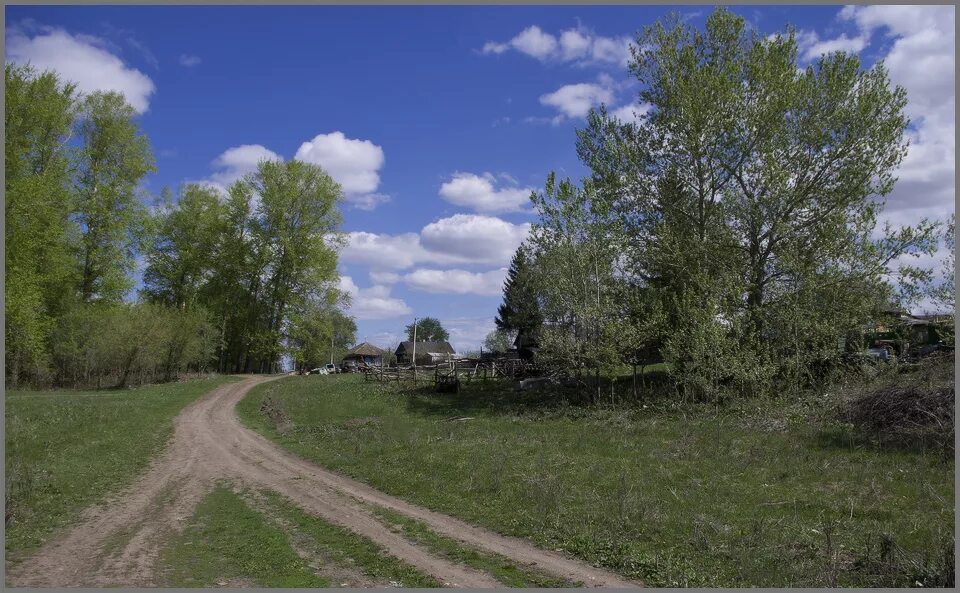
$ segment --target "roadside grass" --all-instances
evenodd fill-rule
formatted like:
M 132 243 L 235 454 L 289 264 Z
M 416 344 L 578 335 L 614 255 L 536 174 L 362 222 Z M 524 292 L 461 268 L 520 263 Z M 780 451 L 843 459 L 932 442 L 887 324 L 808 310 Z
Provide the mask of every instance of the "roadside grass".
M 502 383 L 473 383 L 456 396 L 366 382 L 358 375 L 291 377 L 256 387 L 237 407 L 245 424 L 301 456 L 419 504 L 510 535 L 526 537 L 547 549 L 559 550 L 655 586 L 890 586 L 932 583 L 953 572 L 954 528 L 954 462 L 935 451 L 886 449 L 866 445 L 824 411 L 835 405 L 835 396 L 734 401 L 722 406 L 682 405 L 653 400 L 637 406 L 585 407 L 551 401 L 549 393 L 517 393 Z M 291 424 L 282 432 L 258 409 L 267 396 L 282 405 Z
M 330 581 L 315 574 L 291 547 L 286 533 L 268 522 L 261 514 L 251 509 L 240 496 L 224 485 L 220 485 L 200 503 L 188 527 L 162 550 L 159 564 L 161 579 L 165 585 L 175 587 L 207 587 L 220 586 L 243 587 L 330 587 Z
M 124 487 L 145 469 L 152 457 L 160 452 L 172 434 L 174 417 L 185 406 L 209 391 L 236 378 L 220 377 L 120 390 L 84 391 L 10 391 L 5 395 L 5 469 L 6 473 L 5 500 L 9 522 L 6 528 L 6 557 L 8 562 L 21 560 L 25 553 L 39 546 L 57 529 L 71 522 L 83 508 Z
M 433 577 L 422 573 L 414 567 L 390 555 L 381 547 L 367 538 L 308 514 L 291 503 L 280 494 L 270 491 L 260 491 L 269 513 L 279 516 L 298 535 L 304 536 L 314 554 L 327 559 L 330 563 L 358 571 L 377 585 L 398 585 L 404 587 L 439 587 L 443 585 Z
M 583 583 L 574 583 L 561 578 L 546 575 L 522 566 L 500 555 L 484 552 L 433 532 L 425 524 L 390 510 L 370 505 L 373 512 L 392 525 L 398 526 L 405 537 L 425 547 L 432 553 L 457 563 L 461 563 L 491 575 L 506 587 L 531 588 L 581 587 Z

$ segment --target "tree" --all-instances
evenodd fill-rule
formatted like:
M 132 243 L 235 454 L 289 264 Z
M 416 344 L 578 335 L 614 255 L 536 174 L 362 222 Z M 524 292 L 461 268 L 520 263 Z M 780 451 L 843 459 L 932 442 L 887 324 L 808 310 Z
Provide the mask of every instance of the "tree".
M 69 251 L 71 228 L 69 216 L 73 203 L 69 191 L 69 155 L 66 147 L 75 112 L 75 85 L 62 82 L 53 72 L 38 73 L 29 67 L 15 67 L 7 64 L 5 70 L 5 343 L 7 376 L 14 388 L 28 366 L 33 374 L 46 367 L 48 360 L 47 341 L 55 322 L 69 304 L 73 270 Z
M 331 361 L 341 360 L 351 346 L 356 342 L 356 325 L 354 320 L 346 315 L 336 307 L 335 303 L 311 301 L 292 316 L 288 337 L 289 351 L 298 369 L 311 369 L 325 364 Z
M 499 307 L 495 322 L 498 329 L 505 332 L 514 332 L 519 336 L 518 341 L 525 342 L 534 335 L 543 322 L 543 318 L 530 264 L 526 246 L 520 245 L 514 255 L 503 288 L 503 302 Z
M 484 342 L 484 346 L 488 351 L 498 353 L 505 353 L 512 347 L 517 336 L 517 332 L 512 330 L 506 330 L 498 328 L 488 333 L 485 338 Z
M 151 247 L 146 256 L 147 266 L 144 275 L 144 295 L 151 301 L 164 303 L 177 308 L 185 308 L 197 301 L 205 284 L 209 279 L 215 265 L 214 258 L 223 229 L 225 216 L 225 206 L 221 203 L 219 194 L 214 188 L 188 184 L 181 189 L 179 198 L 175 205 L 169 193 L 164 192 L 164 204 L 155 217 L 156 232 Z
M 77 126 L 78 135 L 82 145 L 77 155 L 74 189 L 77 199 L 75 217 L 80 227 L 79 258 L 80 262 L 79 293 L 83 303 L 95 300 L 119 301 L 132 286 L 131 274 L 135 255 L 144 237 L 146 211 L 138 195 L 138 185 L 146 174 L 155 170 L 153 158 L 147 138 L 142 134 L 134 120 L 135 111 L 118 92 L 102 93 L 96 92 L 85 99 Z
M 935 225 L 925 221 L 915 228 L 887 229 L 880 241 L 873 237 L 883 199 L 895 182 L 892 174 L 905 154 L 905 90 L 891 86 L 882 62 L 864 71 L 856 56 L 835 51 L 800 69 L 794 31 L 768 38 L 747 30 L 744 19 L 722 8 L 710 16 L 702 33 L 678 18 L 665 25 L 659 23 L 638 36 L 630 69 L 641 84 L 638 100 L 651 107 L 636 124 L 621 124 L 600 109 L 579 136 L 578 153 L 591 170 L 591 179 L 622 225 L 626 276 L 667 314 L 662 337 L 683 341 L 688 345 L 670 348 L 672 368 L 692 383 L 705 384 L 691 374 L 715 364 L 697 354 L 735 352 L 739 360 L 721 362 L 732 370 L 722 378 L 745 387 L 767 385 L 771 380 L 801 381 L 816 361 L 837 355 L 837 338 L 868 320 L 877 299 L 889 291 L 884 279 L 894 272 L 890 263 L 900 256 L 930 252 Z M 717 379 L 715 367 L 704 376 Z
M 445 341 L 449 339 L 449 334 L 442 326 L 438 319 L 430 317 L 425 317 L 416 321 L 416 341 L 420 342 L 429 341 Z M 412 323 L 406 326 L 405 330 L 409 341 L 414 341 L 414 324 Z

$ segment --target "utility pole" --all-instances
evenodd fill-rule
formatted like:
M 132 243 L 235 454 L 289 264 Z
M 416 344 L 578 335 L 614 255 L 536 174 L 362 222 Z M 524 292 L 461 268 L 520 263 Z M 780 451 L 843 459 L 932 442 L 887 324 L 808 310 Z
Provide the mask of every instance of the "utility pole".
M 415 317 L 414 321 L 413 344 L 413 360 L 412 358 L 413 366 L 413 373 L 414 383 L 416 383 L 416 347 L 417 327 L 417 323 L 418 319 Z

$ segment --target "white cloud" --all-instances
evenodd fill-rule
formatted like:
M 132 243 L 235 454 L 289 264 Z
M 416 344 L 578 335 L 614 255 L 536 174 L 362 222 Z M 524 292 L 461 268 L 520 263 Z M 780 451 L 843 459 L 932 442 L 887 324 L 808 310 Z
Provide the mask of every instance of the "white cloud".
M 574 29 L 561 32 L 560 39 L 561 58 L 565 61 L 569 61 L 582 58 L 588 54 L 591 44 L 591 38 Z
M 182 54 L 179 58 L 179 62 L 182 66 L 190 68 L 199 65 L 202 61 L 200 57 L 193 55 L 186 54 Z
M 561 32 L 558 37 L 544 31 L 535 25 L 528 27 L 507 42 L 488 41 L 482 48 L 482 53 L 500 55 L 512 49 L 543 62 L 552 61 L 573 62 L 579 65 L 587 65 L 604 63 L 625 66 L 631 57 L 629 49 L 631 39 L 625 36 L 615 37 L 600 36 L 582 27 L 570 29 Z
M 402 269 L 410 267 L 419 261 L 423 261 L 423 252 L 417 233 L 406 233 L 398 235 L 377 234 L 366 232 L 348 232 L 347 237 L 347 243 L 340 255 L 342 261 L 349 263 L 362 264 L 377 270 Z
M 857 54 L 867 46 L 869 41 L 869 35 L 865 34 L 854 37 L 849 37 L 845 34 L 833 39 L 822 40 L 815 31 L 799 31 L 797 37 L 798 49 L 803 60 L 808 61 L 813 61 L 822 55 L 838 51 Z
M 648 104 L 644 103 L 644 104 L 634 103 L 622 106 L 612 111 L 610 115 L 626 123 L 635 123 L 639 121 L 641 116 L 647 113 L 652 107 Z
M 61 29 L 46 27 L 31 38 L 26 32 L 16 28 L 8 31 L 6 39 L 6 60 L 20 64 L 29 63 L 38 70 L 56 70 L 65 80 L 75 82 L 80 93 L 88 94 L 97 91 L 115 91 L 123 94 L 127 102 L 139 113 L 147 112 L 150 97 L 156 89 L 152 80 L 137 69 L 127 66 L 119 57 L 108 51 L 106 42 L 96 37 L 84 35 L 73 35 Z
M 256 171 L 258 163 L 262 160 L 283 160 L 281 156 L 261 145 L 255 144 L 249 144 L 229 148 L 215 159 L 212 164 L 218 170 L 210 176 L 210 182 L 224 190 L 236 181 L 248 174 Z
M 557 45 L 557 41 L 555 37 L 542 31 L 538 26 L 534 25 L 523 30 L 511 40 L 510 45 L 521 52 L 541 60 L 548 58 L 556 51 Z
M 545 94 L 540 97 L 540 103 L 556 108 L 562 115 L 572 118 L 582 118 L 586 116 L 591 108 L 595 107 L 602 103 L 610 102 L 613 98 L 613 91 L 606 86 L 590 83 L 580 83 L 567 85 L 551 93 Z
M 464 214 L 459 214 L 430 223 L 422 229 L 420 236 L 421 243 L 426 250 L 435 254 L 440 254 L 467 262 L 500 265 L 504 265 L 509 262 L 517 248 L 527 236 L 531 225 L 527 223 L 516 225 L 495 217 Z
M 440 322 L 450 335 L 449 341 L 458 353 L 463 353 L 479 349 L 483 343 L 485 336 L 496 328 L 493 316 L 489 317 L 461 318 L 441 318 Z
M 340 255 L 342 262 L 364 265 L 375 271 L 402 270 L 421 264 L 459 264 L 504 266 L 508 264 L 516 249 L 529 233 L 531 224 L 527 223 L 516 225 L 495 217 L 479 215 L 458 214 L 426 225 L 420 233 L 407 233 L 396 235 L 355 232 L 347 233 L 347 243 Z
M 389 196 L 376 192 L 380 183 L 379 171 L 385 161 L 383 149 L 369 140 L 353 139 L 347 138 L 340 130 L 327 134 L 319 134 L 309 141 L 302 144 L 295 154 L 295 159 L 320 165 L 342 186 L 347 201 L 364 210 L 371 210 L 381 203 L 389 201 Z
M 370 271 L 369 275 L 371 280 L 374 284 L 383 285 L 395 284 L 401 280 L 401 275 L 394 272 L 373 270 L 375 271 Z
M 894 41 L 884 60 L 892 81 L 906 88 L 908 101 L 906 109 L 913 122 L 908 134 L 910 141 L 909 151 L 898 172 L 899 180 L 887 201 L 885 218 L 896 224 L 912 224 L 924 216 L 943 218 L 955 211 L 955 8 L 951 6 L 848 6 L 841 11 L 839 18 L 855 22 L 865 36 L 879 30 Z
M 350 276 L 341 276 L 339 285 L 340 289 L 351 296 L 351 304 L 348 310 L 350 314 L 360 320 L 393 318 L 411 314 L 412 310 L 403 300 L 390 296 L 390 287 L 386 286 L 376 285 L 366 288 L 359 288 Z
M 481 176 L 470 173 L 456 172 L 449 181 L 442 183 L 438 194 L 445 200 L 453 204 L 470 208 L 478 212 L 502 212 L 521 211 L 528 202 L 532 189 L 519 187 L 495 187 L 496 179 L 492 174 L 486 173 Z
M 494 295 L 501 294 L 507 271 L 506 267 L 501 269 L 478 273 L 457 269 L 446 270 L 418 269 L 403 276 L 403 281 L 411 288 L 432 293 Z

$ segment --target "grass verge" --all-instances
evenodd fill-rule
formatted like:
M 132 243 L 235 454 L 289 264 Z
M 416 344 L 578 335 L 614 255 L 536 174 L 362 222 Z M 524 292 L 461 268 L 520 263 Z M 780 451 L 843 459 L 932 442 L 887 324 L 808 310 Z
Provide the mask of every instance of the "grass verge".
M 42 544 L 53 531 L 71 522 L 83 508 L 122 488 L 144 470 L 152 457 L 162 449 L 172 434 L 174 417 L 183 407 L 221 384 L 235 379 L 227 376 L 179 383 L 147 386 L 129 390 L 79 391 L 7 392 L 5 400 L 5 467 L 6 475 L 5 502 L 9 520 L 6 530 L 7 561 L 17 561 L 26 552 Z
M 279 517 L 295 535 L 303 536 L 311 554 L 324 559 L 330 564 L 341 567 L 332 571 L 342 573 L 357 572 L 362 573 L 362 585 L 414 587 L 438 587 L 442 584 L 431 576 L 423 574 L 414 567 L 388 554 L 378 545 L 364 537 L 306 513 L 275 492 L 264 490 L 261 494 L 269 514 Z M 346 583 L 352 586 L 358 586 L 353 583 Z
M 560 578 L 550 576 L 522 567 L 510 560 L 497 554 L 487 553 L 462 544 L 450 538 L 439 535 L 420 522 L 390 510 L 371 506 L 372 511 L 390 524 L 397 526 L 406 538 L 425 547 L 434 555 L 443 557 L 453 562 L 463 564 L 489 574 L 508 587 L 531 588 L 546 588 L 579 587 L 583 583 L 573 583 Z
M 315 574 L 291 547 L 286 534 L 248 506 L 239 495 L 221 485 L 206 497 L 198 507 L 188 528 L 162 551 L 160 564 L 162 579 L 169 587 L 205 587 L 220 586 L 243 587 L 330 587 L 330 581 Z
M 657 586 L 890 586 L 937 582 L 954 550 L 954 464 L 934 451 L 910 451 L 861 446 L 847 427 L 819 412 L 834 400 L 827 396 L 792 402 L 774 399 L 740 401 L 724 406 L 677 406 L 648 402 L 648 407 L 580 407 L 542 401 L 545 394 L 518 394 L 495 383 L 468 385 L 459 396 L 383 386 L 354 375 L 292 377 L 257 387 L 237 408 L 245 423 L 293 452 L 403 498 L 506 534 L 530 538 L 543 548 L 559 550 Z M 284 407 L 289 424 L 282 432 L 258 409 L 267 396 Z

